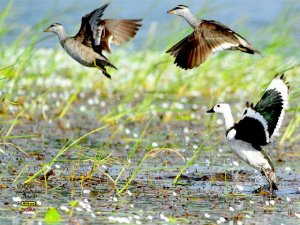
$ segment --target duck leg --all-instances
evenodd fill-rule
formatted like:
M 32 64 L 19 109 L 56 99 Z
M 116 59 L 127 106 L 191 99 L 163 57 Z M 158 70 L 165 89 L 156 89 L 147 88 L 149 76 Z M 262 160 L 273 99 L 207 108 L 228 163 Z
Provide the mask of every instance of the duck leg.
M 276 175 L 274 171 L 267 169 L 262 168 L 261 170 L 261 174 L 265 177 L 268 183 L 268 184 L 258 188 L 253 191 L 253 193 L 260 193 L 264 191 L 269 190 L 270 195 L 273 196 L 274 193 L 273 192 L 274 190 L 278 190 L 278 188 L 275 182 L 276 182 Z
M 117 69 L 115 66 L 108 62 L 97 59 L 96 58 L 93 62 L 95 68 L 96 67 L 98 69 L 102 71 L 103 75 L 104 75 L 108 78 L 111 79 L 111 75 L 107 73 L 107 71 L 105 67 L 105 66 L 109 66 L 114 68 Z
M 262 171 L 261 172 L 264 177 L 265 175 L 265 177 L 267 180 L 269 184 L 270 191 L 271 193 L 275 190 L 278 190 L 278 188 L 275 182 L 276 182 L 276 176 L 275 172 L 267 169 L 262 168 Z

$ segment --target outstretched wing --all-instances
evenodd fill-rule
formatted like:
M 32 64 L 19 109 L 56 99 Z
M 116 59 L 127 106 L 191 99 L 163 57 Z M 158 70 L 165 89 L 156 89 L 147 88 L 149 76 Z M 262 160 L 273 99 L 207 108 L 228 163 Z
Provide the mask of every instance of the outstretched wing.
M 169 53 L 175 57 L 175 61 L 174 63 L 178 66 L 184 69 L 191 69 L 202 64 L 211 53 L 211 51 L 208 46 L 207 46 L 203 40 L 203 38 L 199 35 L 197 31 L 195 31 L 189 35 L 175 45 L 166 52 Z
M 258 103 L 255 105 L 254 109 L 262 115 L 266 121 L 268 126 L 269 138 L 271 138 L 273 134 L 277 132 L 281 126 L 284 115 L 284 112 L 287 106 L 288 102 L 288 91 L 289 87 L 285 80 L 284 73 L 280 76 L 276 75 Z
M 249 143 L 255 148 L 259 150 L 260 150 L 260 146 L 262 146 L 266 145 L 269 141 L 269 135 L 268 130 L 267 123 L 263 116 L 258 112 L 257 112 L 247 104 L 242 117 L 240 121 L 239 122 L 235 124 L 234 129 L 236 130 L 236 134 L 235 138 Z
M 111 52 L 110 44 L 112 43 L 116 45 L 119 45 L 130 40 L 130 39 L 134 37 L 141 26 L 141 19 L 135 20 L 130 20 L 126 19 L 122 20 L 116 19 L 104 19 L 101 24 L 104 26 L 104 31 L 101 38 L 101 49 Z
M 80 27 L 79 31 L 73 38 L 78 41 L 87 46 L 93 48 L 96 52 L 101 53 L 102 50 L 99 47 L 101 40 L 102 33 L 104 28 L 101 24 L 101 18 L 106 8 L 108 7 L 109 3 L 105 4 L 99 8 L 89 13 L 82 17 L 81 27 Z
M 166 52 L 169 53 L 175 57 L 175 64 L 184 69 L 190 69 L 194 67 L 198 66 L 204 62 L 210 54 L 223 50 L 227 49 L 231 49 L 233 50 L 237 49 L 251 54 L 258 53 L 247 40 L 233 31 L 228 27 L 216 21 L 210 20 L 202 20 L 201 22 L 192 34 L 188 36 L 179 42 L 174 46 Z
M 110 44 L 112 43 L 118 45 L 123 43 L 127 41 L 131 38 L 135 36 L 141 25 L 141 20 L 128 20 L 108 19 L 102 20 L 103 13 L 109 4 L 107 3 L 101 7 L 87 14 L 82 18 L 82 22 L 81 27 L 78 33 L 74 38 L 89 47 L 92 47 L 96 52 L 101 53 L 103 49 L 111 53 Z
M 271 138 L 274 133 L 278 131 L 281 125 L 284 116 L 284 112 L 287 106 L 288 100 L 288 85 L 285 81 L 283 73 L 280 77 L 276 75 L 258 103 L 254 106 L 247 103 L 243 115 L 241 119 L 233 128 L 237 130 L 235 138 L 241 140 L 245 141 L 252 144 L 256 149 L 260 149 L 260 146 L 263 146 L 269 143 Z

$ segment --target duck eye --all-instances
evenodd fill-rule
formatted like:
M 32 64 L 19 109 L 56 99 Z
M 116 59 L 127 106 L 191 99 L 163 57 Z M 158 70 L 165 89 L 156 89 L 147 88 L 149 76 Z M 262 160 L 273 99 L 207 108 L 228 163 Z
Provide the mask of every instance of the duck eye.
M 217 107 L 220 107 L 220 105 L 217 105 Z

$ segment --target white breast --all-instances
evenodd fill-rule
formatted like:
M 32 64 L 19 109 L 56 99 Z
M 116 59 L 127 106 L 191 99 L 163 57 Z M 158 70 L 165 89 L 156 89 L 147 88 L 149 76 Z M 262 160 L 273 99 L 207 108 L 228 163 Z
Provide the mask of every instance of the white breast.
M 233 140 L 229 140 L 229 145 L 236 155 L 245 161 L 251 166 L 259 170 L 261 170 L 261 168 L 273 170 L 269 162 L 264 156 L 261 152 L 253 148 L 252 145 L 246 142 L 240 140 L 232 139 Z

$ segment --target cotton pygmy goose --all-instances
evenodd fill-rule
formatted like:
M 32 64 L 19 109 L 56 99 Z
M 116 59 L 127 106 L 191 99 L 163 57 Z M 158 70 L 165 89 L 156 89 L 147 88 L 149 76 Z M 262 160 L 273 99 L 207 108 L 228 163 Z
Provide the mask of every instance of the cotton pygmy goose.
M 240 35 L 236 33 L 228 27 L 219 22 L 212 20 L 205 20 L 197 19 L 191 12 L 188 6 L 183 5 L 179 5 L 166 13 L 177 15 L 183 17 L 189 24 L 194 30 L 193 32 L 175 45 L 166 52 L 169 53 L 175 57 L 175 64 L 180 67 L 184 69 L 191 69 L 200 65 L 213 53 L 223 50 L 239 50 L 243 52 L 251 54 L 260 53 L 258 50 L 254 49 L 250 43 Z
M 119 45 L 127 41 L 131 38 L 135 36 L 141 25 L 141 19 L 136 20 L 120 19 L 102 19 L 103 13 L 109 4 L 107 3 L 101 7 L 87 14 L 82 17 L 81 26 L 79 32 L 73 37 L 68 37 L 62 25 L 58 23 L 53 24 L 44 31 L 47 32 L 52 32 L 57 35 L 62 46 L 69 55 L 75 60 L 81 64 L 88 67 L 95 67 L 101 70 L 107 78 L 112 78 L 107 72 L 105 67 L 108 66 L 117 69 L 102 53 L 102 51 L 106 51 L 110 53 L 111 51 L 110 45 L 112 44 Z
M 207 113 L 219 113 L 223 115 L 225 121 L 226 133 L 226 137 L 229 143 L 230 147 L 238 157 L 247 162 L 251 166 L 260 171 L 266 178 L 269 184 L 270 191 L 277 190 L 275 169 L 270 158 L 261 147 L 268 144 L 274 133 L 278 132 L 281 125 L 288 102 L 288 93 L 289 87 L 285 80 L 283 73 L 281 76 L 276 76 L 272 81 L 260 100 L 255 106 L 247 102 L 242 117 L 238 123 L 235 123 L 229 105 L 225 103 L 216 104 L 211 110 L 207 111 Z

